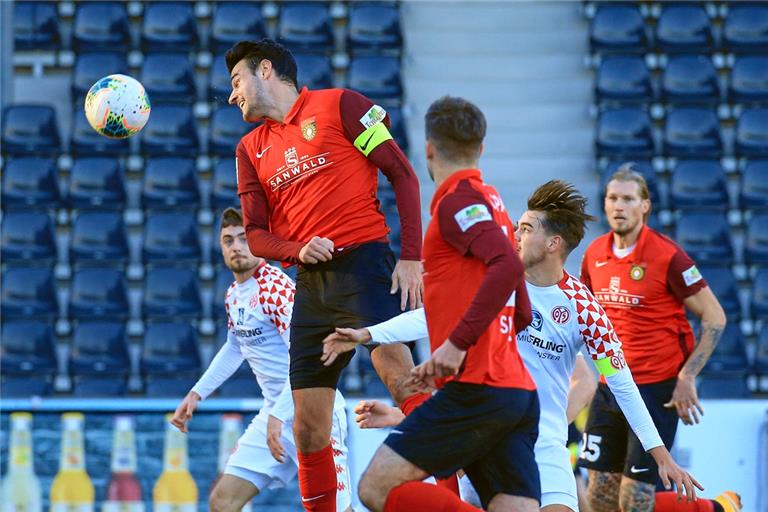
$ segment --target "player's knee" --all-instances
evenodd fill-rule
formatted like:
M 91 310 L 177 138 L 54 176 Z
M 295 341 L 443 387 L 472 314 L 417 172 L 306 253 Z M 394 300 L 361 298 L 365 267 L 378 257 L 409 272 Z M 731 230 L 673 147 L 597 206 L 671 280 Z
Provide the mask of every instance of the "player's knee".
M 370 471 L 366 471 L 363 475 L 358 486 L 358 492 L 360 500 L 369 510 L 383 510 L 383 507 L 386 500 L 386 494 L 382 495 L 382 490 L 376 484 L 376 478 L 372 477 Z
M 297 450 L 301 453 L 310 453 L 318 451 L 326 447 L 330 442 L 330 433 L 326 433 L 326 429 L 322 428 L 318 429 L 316 424 L 314 425 L 308 422 L 296 422 L 293 426 L 293 432 Z

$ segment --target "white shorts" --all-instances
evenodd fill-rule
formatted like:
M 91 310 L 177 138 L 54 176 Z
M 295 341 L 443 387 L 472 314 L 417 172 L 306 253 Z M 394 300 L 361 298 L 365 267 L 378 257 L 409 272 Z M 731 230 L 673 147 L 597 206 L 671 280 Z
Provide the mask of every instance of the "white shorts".
M 282 429 L 281 441 L 288 456 L 283 464 L 273 458 L 266 442 L 266 419 L 256 416 L 240 438 L 235 449 L 228 459 L 224 473 L 232 475 L 250 482 L 261 491 L 282 487 L 295 478 L 298 472 L 298 459 L 292 431 L 289 424 Z M 344 408 L 334 410 L 331 441 L 337 473 L 337 493 L 336 500 L 338 512 L 346 511 L 352 504 L 351 485 L 347 462 L 348 451 L 346 443 L 348 434 L 346 412 Z

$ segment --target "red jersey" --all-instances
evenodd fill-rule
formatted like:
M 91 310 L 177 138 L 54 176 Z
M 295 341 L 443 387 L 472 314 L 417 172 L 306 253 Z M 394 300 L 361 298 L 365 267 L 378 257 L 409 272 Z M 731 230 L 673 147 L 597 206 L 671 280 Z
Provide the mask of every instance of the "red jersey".
M 605 310 L 614 326 L 622 345 L 626 360 L 637 384 L 655 383 L 675 377 L 687 359 L 694 346 L 694 338 L 691 327 L 686 318 L 683 300 L 707 286 L 691 258 L 671 240 L 645 225 L 632 252 L 622 258 L 615 257 L 613 250 L 613 233 L 608 233 L 594 240 L 585 252 L 581 269 L 581 280 L 589 288 Z
M 424 245 L 424 300 L 427 323 L 432 352 L 447 339 L 468 352 L 463 367 L 455 381 L 532 390 L 536 387 L 517 351 L 516 333 L 530 323 L 531 311 L 524 280 L 523 266 L 515 250 L 514 227 L 496 190 L 482 181 L 480 170 L 470 169 L 453 173 L 436 191 L 431 206 L 432 219 L 427 229 Z
M 296 264 L 300 249 L 314 236 L 326 237 L 333 241 L 336 249 L 348 248 L 365 242 L 386 239 L 389 230 L 377 199 L 378 173 L 379 167 L 393 185 L 401 221 L 402 259 L 419 260 L 421 245 L 421 219 L 418 180 L 407 159 L 388 133 L 389 118 L 384 110 L 356 92 L 340 89 L 310 91 L 304 88 L 282 122 L 268 120 L 242 138 L 236 151 L 238 188 L 249 245 L 254 255 Z

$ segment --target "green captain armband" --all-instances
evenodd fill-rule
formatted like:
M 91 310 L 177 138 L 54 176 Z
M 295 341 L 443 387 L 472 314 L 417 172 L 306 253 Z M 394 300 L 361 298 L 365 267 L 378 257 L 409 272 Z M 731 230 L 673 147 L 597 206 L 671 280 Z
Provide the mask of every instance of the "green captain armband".
M 378 122 L 365 130 L 354 140 L 354 146 L 367 157 L 374 149 L 384 142 L 393 138 L 392 136 L 383 122 Z
M 607 377 L 614 375 L 626 367 L 626 363 L 624 357 L 623 352 L 620 351 L 612 356 L 603 358 L 595 361 L 595 365 L 602 376 Z

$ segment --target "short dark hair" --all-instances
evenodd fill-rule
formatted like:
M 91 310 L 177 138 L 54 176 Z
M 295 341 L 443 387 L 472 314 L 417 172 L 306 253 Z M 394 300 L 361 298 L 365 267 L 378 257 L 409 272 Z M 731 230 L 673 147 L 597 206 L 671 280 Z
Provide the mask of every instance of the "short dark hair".
M 270 39 L 264 38 L 257 42 L 251 41 L 240 41 L 227 51 L 225 55 L 226 64 L 230 74 L 239 61 L 246 59 L 251 72 L 255 74 L 260 62 L 265 59 L 270 61 L 280 81 L 288 82 L 297 88 L 297 67 L 296 62 L 292 54 L 285 46 Z
M 241 212 L 237 208 L 229 207 L 224 210 L 221 216 L 220 229 L 222 229 L 233 226 L 243 226 L 243 218 Z
M 435 147 L 439 153 L 447 159 L 462 162 L 476 160 L 479 156 L 482 143 L 486 133 L 486 120 L 481 110 L 474 104 L 462 98 L 456 97 L 444 96 L 431 104 L 425 116 L 425 127 L 426 137 Z
M 607 195 L 607 188 L 611 181 L 628 182 L 635 182 L 638 186 L 640 198 L 644 200 L 650 200 L 649 190 L 647 182 L 641 173 L 635 171 L 635 162 L 625 162 L 614 172 L 606 183 L 606 188 L 605 192 Z M 643 218 L 646 222 L 652 210 L 652 204 L 648 211 Z
M 559 180 L 551 180 L 536 189 L 529 198 L 527 204 L 528 210 L 545 212 L 546 218 L 541 220 L 543 228 L 550 234 L 560 235 L 566 243 L 566 255 L 579 245 L 585 234 L 586 222 L 596 220 L 593 216 L 585 212 L 588 201 L 572 184 Z

